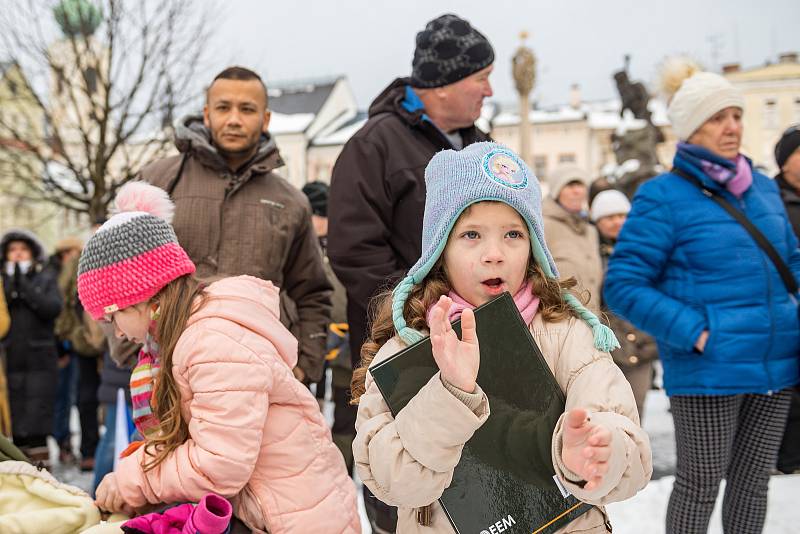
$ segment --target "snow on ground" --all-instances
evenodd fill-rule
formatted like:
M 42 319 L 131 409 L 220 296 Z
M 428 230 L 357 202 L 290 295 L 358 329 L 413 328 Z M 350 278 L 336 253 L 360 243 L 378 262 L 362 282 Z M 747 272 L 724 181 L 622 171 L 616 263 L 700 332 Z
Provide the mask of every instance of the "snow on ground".
M 614 529 L 614 534 L 664 534 L 664 520 L 668 501 L 674 479 L 675 449 L 672 422 L 669 412 L 669 402 L 663 390 L 651 390 L 647 396 L 643 421 L 653 449 L 654 475 L 649 485 L 637 495 L 627 501 L 607 506 Z M 800 507 L 798 499 L 800 495 L 800 475 L 776 475 L 771 478 L 767 519 L 764 534 L 794 534 L 800 531 Z M 51 456 L 54 460 L 53 475 L 62 481 L 90 491 L 93 478 L 92 473 L 82 473 L 74 466 L 62 466 L 58 464 L 56 443 L 51 440 Z M 708 534 L 722 534 L 720 505 L 722 490 L 720 494 Z M 357 481 L 361 517 L 364 534 L 370 534 L 370 529 L 364 512 L 360 481 Z M 77 449 L 79 439 L 77 410 L 73 409 L 71 425 L 73 429 L 73 440 Z M 332 419 L 332 405 L 327 401 L 323 411 L 328 419 Z
M 674 479 L 671 475 L 653 481 L 642 491 L 627 501 L 611 504 L 607 508 L 613 527 L 614 534 L 663 534 L 665 530 L 665 519 L 668 502 Z M 764 534 L 794 534 L 800 531 L 800 512 L 798 508 L 798 495 L 800 495 L 800 475 L 776 475 L 771 477 L 768 508 Z M 721 518 L 721 505 L 724 486 L 723 482 L 707 534 L 723 534 Z
M 650 438 L 653 455 L 653 463 L 654 467 L 653 480 L 669 475 L 674 475 L 676 459 L 673 424 L 669 409 L 669 401 L 663 390 L 650 390 L 647 395 L 642 419 L 644 428 Z

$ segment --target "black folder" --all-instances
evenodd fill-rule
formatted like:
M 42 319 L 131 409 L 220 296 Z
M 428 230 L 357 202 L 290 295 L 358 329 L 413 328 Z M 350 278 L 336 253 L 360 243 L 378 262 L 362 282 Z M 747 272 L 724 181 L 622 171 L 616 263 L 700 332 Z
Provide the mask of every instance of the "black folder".
M 568 494 L 556 478 L 551 459 L 551 441 L 554 428 L 565 407 L 565 397 L 520 315 L 510 294 L 505 293 L 474 310 L 481 356 L 477 382 L 488 396 L 491 415 L 466 444 L 450 485 L 438 500 L 458 534 L 496 532 L 515 534 L 545 534 L 554 532 L 592 507 Z M 393 415 L 397 415 L 438 370 L 432 354 L 430 339 L 426 337 L 371 368 L 370 372 Z M 453 329 L 461 336 L 460 320 L 453 323 Z

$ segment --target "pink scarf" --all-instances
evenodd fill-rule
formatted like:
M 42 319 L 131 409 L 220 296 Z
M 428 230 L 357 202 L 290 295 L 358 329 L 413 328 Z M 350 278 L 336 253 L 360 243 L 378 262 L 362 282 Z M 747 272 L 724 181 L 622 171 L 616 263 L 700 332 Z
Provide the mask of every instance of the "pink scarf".
M 529 281 L 521 287 L 513 297 L 515 303 L 526 325 L 530 325 L 538 310 L 540 299 L 532 293 L 531 283 Z M 451 290 L 448 295 L 453 302 L 448 313 L 448 319 L 452 322 L 459 319 L 464 309 L 474 309 L 475 307 L 460 296 L 455 291 Z M 433 306 L 430 307 L 426 314 L 427 323 L 430 323 Z
M 701 160 L 703 171 L 715 181 L 723 185 L 730 192 L 739 199 L 748 190 L 753 181 L 752 171 L 744 155 L 738 154 L 735 161 L 736 167 L 736 173 L 722 166 L 706 160 Z

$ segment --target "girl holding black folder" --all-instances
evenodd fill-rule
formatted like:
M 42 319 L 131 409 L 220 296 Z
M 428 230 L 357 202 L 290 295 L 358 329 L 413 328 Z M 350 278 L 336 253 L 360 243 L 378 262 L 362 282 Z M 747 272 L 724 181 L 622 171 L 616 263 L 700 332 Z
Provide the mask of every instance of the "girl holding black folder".
M 426 201 L 423 231 L 423 255 L 400 284 L 380 301 L 369 341 L 362 348 L 362 366 L 354 372 L 352 388 L 354 400 L 359 406 L 353 450 L 359 476 L 379 499 L 398 508 L 398 532 L 454 532 L 437 501 L 450 482 L 464 445 L 489 417 L 491 401 L 476 383 L 480 360 L 473 309 L 507 290 L 511 294 L 566 398 L 566 408 L 551 438 L 553 468 L 565 488 L 581 501 L 598 505 L 558 532 L 607 532 L 607 519 L 601 505 L 629 498 L 646 485 L 653 470 L 649 441 L 640 424 L 631 388 L 607 352 L 618 345 L 613 333 L 583 306 L 571 289 L 576 285 L 575 279 L 561 280 L 543 237 L 541 210 L 541 195 L 536 177 L 515 153 L 495 143 L 477 143 L 461 151 L 445 150 L 434 156 L 426 169 Z M 430 333 L 434 357 L 440 370 L 394 419 L 367 369 L 424 337 L 423 331 Z M 449 323 L 461 317 L 463 337 L 458 339 Z

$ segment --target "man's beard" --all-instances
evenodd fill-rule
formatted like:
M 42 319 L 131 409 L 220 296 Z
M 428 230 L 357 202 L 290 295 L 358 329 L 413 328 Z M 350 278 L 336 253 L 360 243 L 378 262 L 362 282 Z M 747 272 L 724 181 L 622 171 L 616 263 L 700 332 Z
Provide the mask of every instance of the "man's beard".
M 228 159 L 250 158 L 256 153 L 259 142 L 259 138 L 257 138 L 253 144 L 240 150 L 227 150 L 220 143 L 214 142 L 214 144 L 218 152 L 223 158 Z

